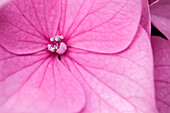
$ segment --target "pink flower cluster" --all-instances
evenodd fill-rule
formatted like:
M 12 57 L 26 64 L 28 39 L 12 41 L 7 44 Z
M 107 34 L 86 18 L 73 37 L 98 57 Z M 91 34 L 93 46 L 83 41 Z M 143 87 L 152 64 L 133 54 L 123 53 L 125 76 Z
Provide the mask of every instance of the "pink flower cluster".
M 80 0 L 1 0 L 0 3 L 0 113 L 170 113 L 170 22 L 170 0 Z M 167 38 L 167 40 L 159 36 L 151 36 L 151 23 Z

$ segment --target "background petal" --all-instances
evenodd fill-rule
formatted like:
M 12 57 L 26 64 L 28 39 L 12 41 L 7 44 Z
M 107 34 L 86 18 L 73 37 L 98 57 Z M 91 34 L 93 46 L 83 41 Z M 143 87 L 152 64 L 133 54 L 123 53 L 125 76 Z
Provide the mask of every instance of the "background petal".
M 142 14 L 140 22 L 140 25 L 145 29 L 148 34 L 149 37 L 151 34 L 151 20 L 149 7 L 148 2 L 148 0 L 142 0 Z
M 103 54 L 97 53 L 81 50 L 77 50 L 73 48 L 68 50 L 68 54 L 66 54 L 69 58 L 65 57 L 61 60 L 66 67 L 69 67 L 69 70 L 72 71 L 82 84 L 86 92 L 87 98 L 87 102 L 85 107 L 82 111 L 82 113 L 157 113 L 155 105 L 154 93 L 153 76 L 153 68 L 152 53 L 151 48 L 150 41 L 146 32 L 142 27 L 139 27 L 138 33 L 130 46 L 125 50 L 119 53 L 113 54 Z
M 77 0 L 79 1 L 71 0 L 64 0 L 63 4 L 65 4 L 63 11 L 64 12 L 61 20 L 62 20 L 60 24 L 61 34 L 63 34 L 67 40 L 66 40 L 68 45 L 72 47 L 103 53 L 114 53 L 122 50 L 128 47 L 135 35 L 138 27 L 141 15 L 141 11 L 142 1 L 140 0 L 132 0 L 134 1 L 126 0 Z
M 170 39 L 170 29 L 169 31 L 170 27 L 170 11 L 169 13 L 170 7 L 170 0 L 158 0 L 160 1 L 156 3 L 152 5 L 151 5 L 150 9 L 151 13 L 151 16 L 152 22 L 157 29 L 161 32 L 169 39 Z
M 155 87 L 156 97 L 157 107 L 160 112 L 161 113 L 169 113 L 170 111 L 170 41 L 166 40 L 160 37 L 154 36 L 152 38 L 152 44 L 154 59 L 154 66 L 155 70 L 154 71 L 155 83 Z
M 2 58 L 0 62 L 0 70 L 3 70 L 0 73 L 0 90 L 1 88 L 0 97 L 0 112 L 3 113 L 68 113 L 77 112 L 81 110 L 84 106 L 85 100 L 84 90 L 79 83 L 69 71 L 59 62 L 58 58 L 54 57 L 49 57 L 49 54 L 45 53 L 40 55 L 40 53 L 36 55 L 26 56 L 10 56 L 4 52 L 5 56 L 0 55 Z M 9 71 L 8 73 L 7 68 Z
M 150 5 L 152 5 L 158 2 L 160 0 L 148 0 Z
M 13 0 L 13 1 L 4 6 L 0 11 L 0 44 L 9 51 L 12 52 L 19 54 L 23 54 L 32 53 L 39 51 L 47 47 L 48 42 L 50 37 L 55 35 L 57 30 L 58 30 L 58 25 L 60 17 L 61 9 L 61 1 L 59 0 Z

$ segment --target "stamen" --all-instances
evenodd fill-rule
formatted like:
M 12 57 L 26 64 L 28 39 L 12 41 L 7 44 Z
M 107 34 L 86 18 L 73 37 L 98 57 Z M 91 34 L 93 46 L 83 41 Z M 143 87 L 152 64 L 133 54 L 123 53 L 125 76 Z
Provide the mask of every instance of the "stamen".
M 53 46 L 51 49 L 51 52 L 54 52 L 55 50 L 55 48 Z
M 63 41 L 64 37 L 61 35 L 62 36 L 57 36 L 50 38 L 51 44 L 48 44 L 47 47 L 50 52 L 55 52 L 59 55 L 60 55 L 64 54 L 67 49 L 67 47 L 65 43 Z
M 59 40 L 58 36 L 56 39 L 55 37 L 55 41 L 59 41 Z
M 61 35 L 60 38 L 61 39 L 65 38 Z
M 54 40 L 54 38 L 50 38 L 50 41 L 53 42 Z

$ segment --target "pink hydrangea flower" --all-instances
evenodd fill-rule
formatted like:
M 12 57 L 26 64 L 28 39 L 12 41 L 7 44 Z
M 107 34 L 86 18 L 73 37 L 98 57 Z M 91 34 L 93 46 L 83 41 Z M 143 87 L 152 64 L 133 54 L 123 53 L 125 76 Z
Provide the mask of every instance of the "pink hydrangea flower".
M 150 8 L 152 20 L 153 25 L 169 39 L 170 39 L 170 0 L 159 0 L 159 2 L 153 4 L 153 6 L 152 4 Z
M 155 86 L 157 107 L 160 113 L 170 113 L 170 63 L 170 44 L 169 40 L 166 40 L 160 37 L 154 36 L 152 38 L 152 46 L 153 50 L 154 60 L 155 66 L 154 64 L 155 70 L 154 69 L 155 79 Z
M 153 76 L 153 69 L 152 54 L 149 36 L 149 29 L 144 29 L 150 27 L 141 19 L 141 15 L 147 15 L 143 9 L 145 3 L 140 0 L 73 0 L 13 0 L 0 10 L 0 90 L 0 112 L 5 113 L 71 113 L 75 112 L 82 113 L 157 113 L 154 97 Z

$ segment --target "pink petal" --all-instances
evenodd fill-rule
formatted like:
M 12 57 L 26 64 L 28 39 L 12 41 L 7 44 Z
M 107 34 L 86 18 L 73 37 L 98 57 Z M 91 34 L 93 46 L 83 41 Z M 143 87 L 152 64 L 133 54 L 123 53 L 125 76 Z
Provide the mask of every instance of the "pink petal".
M 78 112 L 84 107 L 85 99 L 84 91 L 79 83 L 69 71 L 60 63 L 58 59 L 53 57 L 49 57 L 47 53 L 39 55 L 37 54 L 30 56 L 14 56 L 10 55 L 4 51 L 3 53 L 5 56 L 0 55 L 2 58 L 0 62 L 0 70 L 3 70 L 0 73 L 1 77 L 0 82 L 0 90 L 1 88 L 0 97 L 0 113 L 63 113 Z M 4 50 L 0 50 L 1 53 Z
M 7 2 L 11 0 L 0 0 L 0 7 L 7 3 Z
M 9 77 L 10 77 L 10 75 L 24 69 L 25 68 L 30 66 L 42 60 L 43 60 L 49 56 L 49 53 L 45 51 L 34 54 L 32 54 L 25 56 L 20 56 L 13 54 L 12 54 L 5 50 L 0 46 L 0 81 L 3 81 Z
M 142 14 L 140 22 L 140 25 L 145 29 L 148 34 L 149 37 L 151 33 L 151 23 L 150 12 L 148 2 L 148 0 L 142 0 L 143 7 L 142 8 Z
M 148 0 L 150 5 L 150 6 L 158 2 L 160 0 Z
M 170 0 L 160 0 L 158 3 L 154 4 L 150 7 L 151 13 L 152 23 L 153 23 L 155 27 L 157 27 L 159 30 L 160 31 L 169 39 L 170 39 Z
M 14 53 L 21 54 L 33 53 L 39 51 L 40 51 L 46 48 L 49 40 L 51 36 L 55 36 L 57 30 L 60 17 L 61 7 L 60 2 L 62 1 L 56 0 L 14 0 L 8 4 L 0 10 L 0 43 L 3 47 L 9 51 Z
M 62 21 L 63 19 L 64 21 L 60 29 L 65 29 L 62 31 L 65 37 L 69 40 L 68 43 L 69 46 L 82 49 L 103 53 L 113 53 L 121 51 L 128 47 L 135 35 L 139 24 L 141 13 L 141 0 L 77 0 L 68 0 L 66 5 L 66 9 L 64 9 L 65 13 L 63 15 Z M 65 17 L 65 21 L 63 18 Z M 70 10 L 65 10 L 68 9 Z
M 154 69 L 155 75 L 154 74 L 155 80 L 155 89 L 156 93 L 157 107 L 160 112 L 161 113 L 170 113 L 170 41 L 164 39 L 160 37 L 154 36 L 152 38 L 153 56 L 154 54 L 155 71 Z
M 119 53 L 113 54 L 103 54 L 92 52 L 81 50 L 77 50 L 69 48 L 67 56 L 70 58 L 65 57 L 62 61 L 67 68 L 69 63 L 69 68 L 81 82 L 86 92 L 87 98 L 87 102 L 85 107 L 81 113 L 157 113 L 155 105 L 154 93 L 153 80 L 153 68 L 152 53 L 151 48 L 150 41 L 146 32 L 142 27 L 139 27 L 138 33 L 135 38 L 131 45 L 124 51 Z

